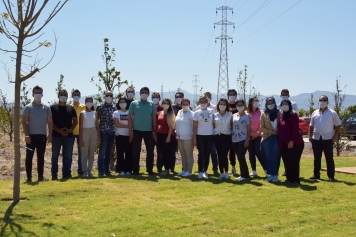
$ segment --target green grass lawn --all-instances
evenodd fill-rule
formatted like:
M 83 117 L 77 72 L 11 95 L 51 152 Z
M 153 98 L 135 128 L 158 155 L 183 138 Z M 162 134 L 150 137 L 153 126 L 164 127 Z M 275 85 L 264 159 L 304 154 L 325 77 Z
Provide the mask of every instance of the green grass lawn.
M 210 174 L 209 180 L 198 180 L 196 174 L 191 178 L 180 178 L 172 175 L 162 178 L 156 176 L 150 177 L 145 174 L 139 176 L 98 178 L 90 179 L 73 178 L 65 181 L 50 181 L 28 185 L 23 182 L 21 186 L 22 196 L 28 199 L 15 205 L 7 201 L 0 201 L 0 236 L 217 236 L 221 235 L 228 236 L 356 236 L 356 176 L 336 173 L 336 182 L 327 181 L 326 173 L 322 172 L 322 180 L 313 182 L 306 179 L 312 175 L 313 159 L 302 159 L 301 166 L 302 186 L 292 187 L 279 183 L 266 183 L 261 176 L 245 183 L 240 183 L 232 179 L 222 181 Z M 0 200 L 12 197 L 12 181 L 0 181 Z M 335 158 L 337 167 L 356 166 L 356 157 Z M 263 170 L 258 170 L 261 175 Z

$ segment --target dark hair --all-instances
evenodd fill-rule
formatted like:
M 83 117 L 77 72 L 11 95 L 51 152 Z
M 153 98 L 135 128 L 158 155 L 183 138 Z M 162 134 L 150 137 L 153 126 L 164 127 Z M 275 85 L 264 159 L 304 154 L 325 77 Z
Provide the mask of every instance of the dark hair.
M 176 99 L 176 95 L 178 94 L 183 97 L 181 98 L 184 98 L 184 93 L 182 92 L 177 92 L 175 93 L 175 97 Z
M 216 110 L 219 112 L 220 112 L 220 108 L 219 107 L 220 101 L 221 101 L 225 102 L 226 106 L 225 112 L 226 110 L 227 112 L 230 111 L 230 108 L 228 100 L 224 98 L 220 98 L 220 99 L 217 104 L 216 106 Z
M 236 106 L 239 102 L 243 103 L 244 107 L 245 105 L 245 101 L 242 99 L 240 99 L 236 101 Z
M 153 92 L 151 96 L 151 99 L 154 95 L 158 95 L 160 100 L 161 98 L 160 93 L 156 92 Z
M 253 112 L 253 105 L 250 104 L 255 100 L 253 99 L 258 99 L 255 95 L 253 98 L 252 96 L 249 100 L 248 105 L 248 112 Z M 259 110 L 258 106 L 256 109 L 257 110 Z
M 199 104 L 201 99 L 205 99 L 208 100 L 206 96 L 200 96 L 198 102 L 199 102 Z
M 143 90 L 147 90 L 149 94 L 150 92 L 148 87 L 142 87 L 140 90 L 140 95 Z
M 281 94 L 284 92 L 288 93 L 289 96 L 289 90 L 287 89 L 282 89 Z
M 94 100 L 92 96 L 87 96 L 85 99 L 85 104 L 89 98 L 90 99 L 91 99 L 93 103 L 94 101 Z M 94 104 L 91 108 L 91 110 L 95 111 L 94 110 Z
M 322 95 L 318 98 L 320 99 L 322 97 L 326 97 L 327 103 L 328 101 L 328 97 L 326 95 Z
M 237 91 L 234 89 L 229 89 L 227 93 L 227 96 L 229 96 L 229 93 L 234 92 L 235 94 L 236 95 L 237 95 Z
M 119 105 L 120 101 L 121 100 L 125 100 L 125 103 L 129 103 L 128 102 L 126 97 L 119 97 L 118 102 Z M 118 109 L 120 109 L 119 107 Z
M 188 102 L 190 106 L 190 100 L 187 98 L 183 98 L 181 102 L 181 104 L 184 102 Z
M 128 89 L 133 89 L 134 94 L 135 92 L 135 91 L 134 87 L 130 86 L 128 88 L 127 87 L 125 91 L 127 94 Z
M 68 96 L 68 93 L 66 89 L 60 89 L 58 92 L 58 96 L 59 96 L 61 92 L 65 91 L 67 94 Z
M 211 92 L 207 91 L 203 93 L 205 94 L 203 95 L 209 94 L 211 98 L 212 95 Z
M 43 94 L 43 88 L 37 85 L 33 88 L 32 93 L 33 95 L 34 91 L 35 90 L 41 90 Z
M 72 96 L 73 94 L 74 93 L 76 93 L 74 92 L 81 94 L 81 92 L 77 89 L 76 89 L 72 91 Z

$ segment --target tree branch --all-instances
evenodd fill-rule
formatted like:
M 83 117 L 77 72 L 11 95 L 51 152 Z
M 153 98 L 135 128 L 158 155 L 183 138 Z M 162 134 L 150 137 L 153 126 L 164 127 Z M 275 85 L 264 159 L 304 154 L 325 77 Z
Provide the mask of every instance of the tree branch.
M 36 74 L 36 73 L 40 71 L 37 67 L 36 69 L 29 73 L 28 75 L 21 77 L 21 82 L 22 82 L 30 78 Z
M 54 31 L 53 31 L 55 38 L 55 47 L 54 52 L 51 58 L 47 64 L 41 68 L 40 69 L 40 70 L 44 69 L 48 64 L 49 66 L 49 64 L 53 59 L 55 55 L 57 47 L 57 43 L 58 39 Z

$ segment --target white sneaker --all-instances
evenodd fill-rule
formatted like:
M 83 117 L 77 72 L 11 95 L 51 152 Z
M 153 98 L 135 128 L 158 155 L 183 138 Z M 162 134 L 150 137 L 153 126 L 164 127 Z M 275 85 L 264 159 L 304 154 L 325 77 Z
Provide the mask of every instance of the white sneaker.
M 180 176 L 184 175 L 186 172 L 186 171 L 182 171 L 176 175 Z
M 273 180 L 274 176 L 273 175 L 270 175 L 264 180 L 270 182 Z
M 181 176 L 183 177 L 187 177 L 193 175 L 188 171 L 187 171 Z
M 203 178 L 208 179 L 208 175 L 207 172 L 204 172 L 203 174 Z
M 200 179 L 204 178 L 203 177 L 203 173 L 201 172 L 199 172 L 198 177 Z
M 276 176 L 273 176 L 272 182 L 279 182 L 278 175 L 274 175 Z
M 222 172 L 219 177 L 221 179 L 223 179 L 225 176 L 224 172 L 223 174 Z
M 257 174 L 256 170 L 253 170 L 250 174 L 250 176 L 257 176 Z
M 84 173 L 82 177 L 85 178 L 89 177 L 88 174 L 89 173 Z
M 246 181 L 250 179 L 246 178 L 240 176 L 234 180 L 239 181 Z
M 131 172 L 126 172 L 126 175 L 131 175 Z
M 227 171 L 224 176 L 225 179 L 229 179 L 230 177 L 229 178 L 229 173 Z

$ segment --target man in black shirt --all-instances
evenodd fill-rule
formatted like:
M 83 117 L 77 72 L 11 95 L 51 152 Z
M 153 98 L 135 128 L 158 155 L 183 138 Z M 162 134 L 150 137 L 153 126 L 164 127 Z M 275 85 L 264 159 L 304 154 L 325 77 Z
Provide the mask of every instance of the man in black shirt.
M 52 147 L 52 166 L 51 170 L 52 176 L 52 180 L 58 180 L 58 158 L 62 147 L 62 163 L 63 165 L 62 170 L 62 174 L 63 178 L 71 178 L 71 167 L 72 159 L 71 154 L 73 146 L 74 137 L 73 136 L 73 130 L 78 123 L 77 116 L 75 109 L 71 106 L 66 103 L 68 97 L 68 93 L 64 88 L 58 92 L 59 103 L 50 106 L 53 122 Z

